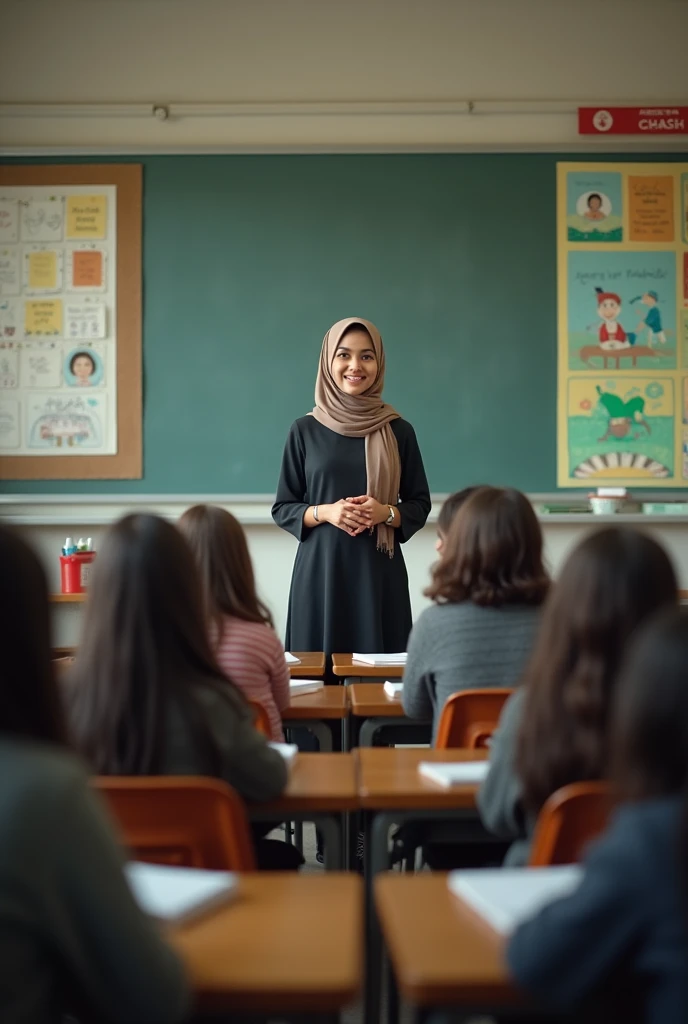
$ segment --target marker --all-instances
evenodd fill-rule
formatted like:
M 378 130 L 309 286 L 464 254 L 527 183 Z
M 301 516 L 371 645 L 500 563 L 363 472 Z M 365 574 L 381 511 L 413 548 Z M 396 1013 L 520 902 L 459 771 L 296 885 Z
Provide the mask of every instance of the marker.
M 74 554 L 76 550 L 76 546 L 75 546 L 72 538 L 68 536 L 65 541 L 62 551 L 63 556 L 68 556 Z

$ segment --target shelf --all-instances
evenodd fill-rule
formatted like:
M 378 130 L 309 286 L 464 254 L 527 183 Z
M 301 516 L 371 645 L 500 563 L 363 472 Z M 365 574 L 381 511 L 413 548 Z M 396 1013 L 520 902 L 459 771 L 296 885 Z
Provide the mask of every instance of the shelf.
M 48 597 L 51 603 L 83 603 L 85 600 L 87 595 L 83 593 L 67 594 L 58 593 L 60 594 L 52 594 Z

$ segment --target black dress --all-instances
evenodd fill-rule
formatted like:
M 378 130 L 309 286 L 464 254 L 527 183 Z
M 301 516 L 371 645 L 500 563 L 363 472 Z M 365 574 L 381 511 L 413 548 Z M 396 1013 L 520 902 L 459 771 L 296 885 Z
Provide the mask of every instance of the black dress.
M 337 653 L 405 651 L 412 622 L 407 573 L 400 544 L 411 538 L 425 524 L 431 507 L 428 485 L 415 433 L 410 424 L 399 418 L 390 423 L 398 443 L 401 462 L 400 505 L 401 524 L 395 531 L 394 558 L 376 549 L 376 530 L 353 537 L 328 522 L 311 529 L 303 526 L 304 511 L 310 506 L 366 494 L 365 439 L 342 436 L 323 425 L 310 415 L 293 423 L 285 448 L 276 499 L 272 512 L 275 523 L 300 540 L 292 575 L 285 645 L 288 650 L 322 650 L 327 654 Z

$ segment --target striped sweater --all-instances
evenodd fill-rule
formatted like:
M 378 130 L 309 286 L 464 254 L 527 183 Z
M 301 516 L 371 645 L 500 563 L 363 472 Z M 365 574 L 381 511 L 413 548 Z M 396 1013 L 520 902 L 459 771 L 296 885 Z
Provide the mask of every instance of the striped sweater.
M 232 617 L 226 616 L 220 641 L 216 648 L 217 661 L 225 674 L 234 682 L 248 700 L 261 702 L 269 716 L 272 740 L 280 741 L 284 739 L 281 717 L 281 712 L 290 704 L 290 677 L 283 646 L 276 633 L 266 624 L 249 622 Z

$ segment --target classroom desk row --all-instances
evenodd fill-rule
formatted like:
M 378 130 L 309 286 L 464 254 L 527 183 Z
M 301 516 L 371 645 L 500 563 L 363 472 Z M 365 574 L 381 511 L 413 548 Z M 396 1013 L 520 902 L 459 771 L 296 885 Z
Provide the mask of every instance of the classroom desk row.
M 364 904 L 358 876 L 327 872 L 324 876 L 250 876 L 243 880 L 240 901 L 173 937 L 188 962 L 203 1008 L 218 1010 L 231 1004 L 236 1011 L 336 1013 L 355 998 L 360 986 L 363 909 L 366 915 L 366 1023 L 377 1024 L 380 1015 L 383 934 L 397 981 L 390 986 L 390 1019 L 396 1019 L 396 983 L 407 1002 L 420 1009 L 443 1007 L 493 1008 L 517 999 L 502 961 L 500 938 L 447 892 L 445 876 L 387 874 L 387 833 L 392 822 L 453 818 L 457 821 L 476 821 L 474 784 L 445 790 L 423 779 L 416 770 L 420 760 L 473 760 L 486 756 L 484 751 L 371 748 L 348 753 L 298 754 L 284 796 L 268 805 L 248 807 L 252 820 L 283 820 L 300 815 L 303 820 L 323 820 L 357 808 L 366 812 L 371 830 Z M 338 865 L 337 856 L 327 858 L 329 868 Z M 325 844 L 339 838 L 329 832 Z
M 357 746 L 372 746 L 383 734 L 386 742 L 430 742 L 430 724 L 410 720 L 405 716 L 399 699 L 387 697 L 381 679 L 401 679 L 404 670 L 399 666 L 383 668 L 353 664 L 351 655 L 334 655 L 333 660 L 336 670 L 347 686 L 325 686 L 319 691 L 294 697 L 290 706 L 281 715 L 286 728 L 303 728 L 317 736 L 320 752 L 331 752 L 335 747 L 334 737 L 337 725 L 340 750 L 347 751 Z M 290 666 L 290 676 L 295 679 L 322 678 L 325 670 L 325 655 L 321 652 L 295 652 L 301 663 Z M 55 648 L 54 653 L 56 660 L 67 663 L 74 656 L 75 648 Z M 351 673 L 359 671 L 363 673 L 359 678 Z

